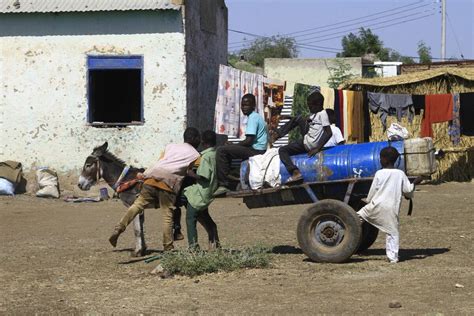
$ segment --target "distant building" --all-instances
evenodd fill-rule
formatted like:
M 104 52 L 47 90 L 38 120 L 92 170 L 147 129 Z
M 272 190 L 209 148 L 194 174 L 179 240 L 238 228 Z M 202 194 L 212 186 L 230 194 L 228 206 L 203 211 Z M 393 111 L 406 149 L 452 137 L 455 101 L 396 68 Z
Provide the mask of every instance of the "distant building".
M 291 96 L 294 83 L 313 84 L 313 85 L 328 86 L 328 80 L 331 75 L 330 68 L 336 68 L 339 66 L 338 61 L 352 66 L 350 72 L 356 77 L 362 77 L 363 67 L 362 57 L 349 57 L 347 58 L 331 58 L 309 59 L 304 59 L 296 58 L 292 59 L 288 58 L 266 58 L 264 64 L 264 75 L 270 78 L 285 80 L 287 81 L 287 92 Z
M 187 125 L 207 130 L 213 126 L 219 66 L 227 63 L 227 10 L 224 0 L 144 0 L 140 1 L 88 0 L 67 1 L 63 0 L 0 0 L 0 119 L 1 131 L 0 161 L 8 159 L 21 161 L 27 169 L 34 166 L 48 166 L 63 172 L 79 168 L 94 146 L 109 141 L 109 147 L 128 163 L 146 167 L 154 161 L 167 143 L 182 141 L 182 133 Z
M 474 68 L 474 60 L 458 60 L 456 61 L 450 61 L 436 62 L 425 64 L 403 64 L 401 67 L 401 74 L 404 74 L 429 70 L 433 70 L 441 68 Z
M 373 64 L 376 75 L 380 77 L 391 77 L 395 76 L 400 75 L 400 68 L 403 63 L 401 62 L 387 62 L 377 61 L 373 63 Z

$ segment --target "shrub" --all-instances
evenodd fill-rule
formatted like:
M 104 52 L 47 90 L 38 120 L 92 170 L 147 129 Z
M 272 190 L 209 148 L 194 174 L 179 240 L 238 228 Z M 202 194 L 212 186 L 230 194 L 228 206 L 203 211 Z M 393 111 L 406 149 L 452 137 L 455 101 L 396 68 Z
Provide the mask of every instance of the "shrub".
M 246 247 L 240 250 L 230 249 L 220 249 L 210 252 L 199 250 L 181 250 L 164 253 L 161 259 L 161 264 L 165 271 L 171 274 L 187 275 L 191 277 L 208 273 L 214 273 L 220 271 L 232 271 L 244 268 L 266 268 L 270 266 L 271 256 L 269 249 L 262 246 Z

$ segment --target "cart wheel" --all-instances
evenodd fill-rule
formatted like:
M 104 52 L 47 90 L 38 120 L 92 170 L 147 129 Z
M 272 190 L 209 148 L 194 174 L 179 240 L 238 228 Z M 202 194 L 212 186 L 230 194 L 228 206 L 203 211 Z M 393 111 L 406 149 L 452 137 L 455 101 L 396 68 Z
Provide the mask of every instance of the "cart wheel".
M 328 199 L 319 202 L 308 208 L 299 219 L 297 230 L 297 236 L 299 245 L 303 252 L 312 260 L 318 262 L 323 262 L 338 263 L 346 261 L 358 248 L 360 241 L 362 229 L 360 221 L 357 214 L 350 206 L 340 201 Z
M 357 248 L 357 253 L 363 252 L 364 251 L 371 247 L 376 240 L 378 235 L 379 229 L 365 221 L 362 225 L 362 235 L 360 244 L 358 250 Z

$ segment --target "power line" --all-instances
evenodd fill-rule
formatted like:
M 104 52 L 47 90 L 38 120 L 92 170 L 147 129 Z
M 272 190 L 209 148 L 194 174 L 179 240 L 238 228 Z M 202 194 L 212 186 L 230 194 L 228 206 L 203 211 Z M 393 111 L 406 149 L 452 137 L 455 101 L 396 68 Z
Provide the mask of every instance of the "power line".
M 326 40 L 342 37 L 343 36 L 339 36 L 327 38 L 329 36 L 338 34 L 342 34 L 346 35 L 349 32 L 360 29 L 360 27 L 368 27 L 385 24 L 389 22 L 398 20 L 402 18 L 406 18 L 411 16 L 415 16 L 421 13 L 433 11 L 433 9 L 429 10 L 426 10 L 403 16 L 367 25 L 360 25 L 357 29 L 353 28 L 345 30 L 314 37 L 308 38 L 301 41 L 297 41 L 297 44 L 303 44 L 308 45 L 319 41 L 310 41 L 316 39 L 323 39 L 320 41 Z M 231 29 L 228 30 L 237 33 L 251 36 L 261 38 L 270 38 L 268 37 L 246 32 Z M 327 49 L 332 50 L 336 50 L 340 51 L 342 49 L 321 46 L 311 45 L 315 48 Z M 243 48 L 244 45 L 240 44 L 236 45 L 237 44 L 229 44 L 229 49 L 234 49 Z M 425 15 L 415 19 L 404 20 L 403 22 L 407 22 L 423 18 L 430 16 L 431 15 Z M 386 25 L 382 27 L 372 28 L 375 29 L 379 29 L 384 28 L 390 26 L 397 25 L 397 23 L 391 23 L 393 24 Z
M 386 23 L 399 20 L 402 18 L 407 18 L 412 16 L 416 16 L 422 13 L 433 11 L 433 8 L 432 10 L 428 10 L 423 12 L 419 12 L 407 15 L 400 17 L 398 17 L 384 21 L 366 25 L 364 27 L 368 28 L 373 26 L 386 24 Z M 314 37 L 308 38 L 303 40 L 303 42 L 315 39 L 324 38 L 332 35 L 341 34 L 346 34 L 351 31 L 355 29 L 353 28 L 345 30 L 336 32 Z M 359 27 L 358 26 L 357 30 L 361 28 Z M 308 42 L 306 43 L 310 43 L 312 42 Z
M 337 27 L 336 27 L 323 31 L 311 32 L 306 34 L 294 36 L 295 37 L 303 37 L 308 36 L 314 34 L 324 33 L 350 26 L 355 25 L 357 25 L 363 22 L 370 22 L 375 20 L 379 20 L 386 17 L 392 17 L 401 13 L 408 12 L 410 11 L 413 12 L 413 10 L 429 6 L 431 6 L 434 4 L 425 4 L 423 5 L 405 10 L 400 11 L 400 12 L 383 15 L 375 18 L 369 18 L 371 19 L 366 18 L 354 23 L 348 23 L 350 24 L 344 23 L 345 24 Z M 428 11 L 430 10 L 426 10 L 424 11 L 420 11 L 417 13 L 423 13 Z M 317 29 L 328 28 L 326 27 L 322 27 L 318 28 L 314 28 Z M 401 17 L 402 18 L 406 16 Z
M 365 16 L 353 19 L 343 21 L 327 25 L 299 31 L 283 34 L 280 36 L 287 36 L 295 34 L 304 33 L 314 30 L 319 29 L 330 28 L 324 31 L 315 32 L 294 36 L 290 36 L 295 38 L 307 36 L 318 33 L 322 33 L 331 31 L 337 29 L 352 25 L 356 25 L 362 22 L 364 22 L 370 17 L 382 14 L 388 12 L 393 11 L 397 11 L 401 9 L 406 7 L 415 5 L 425 1 L 423 0 L 414 3 L 396 8 L 394 8 Z M 423 4 L 423 5 L 404 10 L 395 13 L 393 12 L 389 15 L 385 15 L 375 18 L 370 20 L 377 20 L 389 16 L 395 15 L 420 8 L 433 5 L 433 3 Z M 229 43 L 229 45 L 240 44 L 238 43 L 243 43 L 246 41 L 239 41 L 235 42 Z M 348 25 L 332 28 L 328 27 L 341 24 L 346 24 Z M 357 20 L 363 20 L 356 23 L 348 24 L 348 22 L 356 21 Z M 418 12 L 421 13 L 422 11 Z
M 415 5 L 424 2 L 424 0 L 422 0 L 410 4 L 399 7 L 386 10 L 375 13 L 357 18 L 347 20 L 331 24 L 324 26 L 317 27 L 299 31 L 297 31 L 285 34 L 285 36 L 288 35 L 298 34 L 317 29 L 324 28 L 336 25 L 345 24 L 345 23 L 354 21 L 367 18 L 373 16 L 392 11 L 395 11 L 399 9 Z
M 446 12 L 446 15 L 448 19 L 449 25 L 450 23 L 451 29 L 452 31 L 456 42 L 460 53 L 461 58 L 464 59 L 464 58 L 459 42 L 455 31 L 453 26 L 451 22 L 451 20 L 448 14 L 448 12 Z
M 394 23 L 387 25 L 384 26 L 373 28 L 370 29 L 373 30 L 381 29 L 397 25 L 413 21 L 418 20 L 431 16 L 432 16 L 436 13 L 431 13 L 433 14 L 426 15 L 416 18 L 405 20 L 401 21 L 397 23 Z M 305 43 L 306 44 L 310 44 L 329 40 L 344 37 L 342 36 L 333 36 L 335 37 L 331 37 Z M 359 30 L 357 29 L 351 29 L 354 30 Z
M 307 47 L 303 48 L 310 48 L 314 50 L 318 50 L 327 52 L 336 53 L 342 50 L 338 48 L 336 48 L 313 45 L 303 45 Z M 228 29 L 228 31 L 251 36 L 258 38 L 272 38 L 270 37 L 264 36 L 252 33 L 241 31 L 236 30 L 232 29 Z M 299 46 L 303 47 L 303 46 L 298 43 L 296 43 L 296 46 Z M 241 45 L 235 47 L 234 49 L 241 48 Z M 232 46 L 228 48 L 233 49 Z

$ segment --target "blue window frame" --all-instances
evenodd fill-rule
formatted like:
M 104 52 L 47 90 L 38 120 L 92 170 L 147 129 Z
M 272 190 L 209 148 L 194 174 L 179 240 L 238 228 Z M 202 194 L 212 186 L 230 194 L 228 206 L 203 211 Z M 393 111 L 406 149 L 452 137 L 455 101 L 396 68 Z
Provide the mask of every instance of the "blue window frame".
M 131 55 L 133 56 L 94 56 L 90 55 L 86 57 L 88 70 L 87 75 L 87 90 L 88 108 L 87 119 L 89 124 L 96 126 L 107 127 L 133 125 L 140 125 L 144 123 L 143 110 L 143 56 Z

